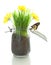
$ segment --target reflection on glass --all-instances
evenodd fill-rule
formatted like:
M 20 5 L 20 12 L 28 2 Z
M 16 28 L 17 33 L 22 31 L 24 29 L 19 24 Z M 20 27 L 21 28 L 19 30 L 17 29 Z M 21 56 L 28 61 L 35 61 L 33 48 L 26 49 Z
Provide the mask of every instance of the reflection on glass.
M 12 63 L 12 65 L 30 65 L 30 60 L 29 56 L 25 57 L 21 58 L 23 57 L 20 58 L 13 56 Z

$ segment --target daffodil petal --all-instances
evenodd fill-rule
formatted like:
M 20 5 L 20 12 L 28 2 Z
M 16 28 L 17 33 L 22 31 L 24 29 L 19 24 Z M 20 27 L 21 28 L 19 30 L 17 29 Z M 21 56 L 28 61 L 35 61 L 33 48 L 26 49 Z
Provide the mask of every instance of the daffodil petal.
M 5 17 L 4 18 L 4 23 L 7 23 L 10 18 L 11 18 L 12 14 L 11 13 L 7 13 Z
M 34 13 L 31 14 L 33 18 L 34 19 L 37 21 L 39 21 L 39 17 Z
M 18 6 L 18 10 L 25 11 L 26 11 L 26 7 L 24 6 Z

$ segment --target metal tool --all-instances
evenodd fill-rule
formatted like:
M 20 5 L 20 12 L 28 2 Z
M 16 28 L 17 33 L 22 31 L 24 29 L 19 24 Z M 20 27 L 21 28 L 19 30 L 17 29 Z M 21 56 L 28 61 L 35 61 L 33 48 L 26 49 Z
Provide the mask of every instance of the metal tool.
M 36 30 L 30 30 L 31 32 L 37 35 L 41 38 L 45 40 L 46 41 L 47 41 L 47 37 L 43 34 Z

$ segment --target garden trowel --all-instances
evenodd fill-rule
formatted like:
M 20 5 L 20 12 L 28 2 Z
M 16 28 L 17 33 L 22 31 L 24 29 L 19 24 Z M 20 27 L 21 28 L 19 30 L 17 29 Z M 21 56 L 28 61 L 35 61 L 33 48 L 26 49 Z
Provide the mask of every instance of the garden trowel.
M 36 23 L 35 24 L 31 26 L 30 31 L 35 34 L 38 35 L 38 36 L 46 41 L 47 41 L 47 40 L 46 36 L 37 30 L 37 29 L 40 24 L 40 22 Z

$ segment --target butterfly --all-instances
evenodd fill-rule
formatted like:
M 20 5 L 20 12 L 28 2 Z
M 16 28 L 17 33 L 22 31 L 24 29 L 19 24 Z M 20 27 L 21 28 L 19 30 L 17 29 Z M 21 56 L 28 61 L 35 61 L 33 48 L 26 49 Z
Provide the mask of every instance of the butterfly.
M 16 28 L 11 28 L 8 26 L 9 31 L 5 31 L 5 33 L 14 31 L 15 29 Z
M 12 32 L 12 28 L 11 28 L 8 26 L 10 32 Z
M 33 30 L 37 30 L 37 29 L 40 24 L 40 22 L 36 22 L 38 23 L 33 24 L 30 29 L 30 30 L 35 29 Z

